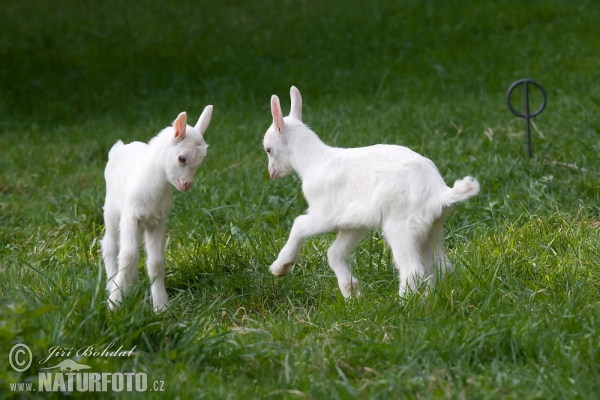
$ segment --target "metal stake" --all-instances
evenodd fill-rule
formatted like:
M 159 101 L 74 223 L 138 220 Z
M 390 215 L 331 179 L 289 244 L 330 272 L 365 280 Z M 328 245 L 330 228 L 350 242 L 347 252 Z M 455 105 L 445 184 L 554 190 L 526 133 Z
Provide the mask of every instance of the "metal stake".
M 530 79 L 520 79 L 512 84 L 509 88 L 506 97 L 509 110 L 518 117 L 525 119 L 527 154 L 530 159 L 532 157 L 530 131 L 530 119 L 536 116 L 542 112 L 546 105 L 546 93 L 543 87 L 538 83 Z M 512 91 L 520 84 L 524 84 L 524 115 L 515 110 L 511 103 L 510 99 Z M 532 114 L 529 113 L 529 92 L 528 88 L 529 84 L 536 86 L 541 92 L 543 101 L 540 108 Z

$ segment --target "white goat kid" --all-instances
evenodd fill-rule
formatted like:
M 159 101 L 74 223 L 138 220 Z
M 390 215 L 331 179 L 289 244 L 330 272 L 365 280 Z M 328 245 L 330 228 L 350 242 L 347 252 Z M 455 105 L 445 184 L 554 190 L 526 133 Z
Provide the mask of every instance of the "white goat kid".
M 107 287 L 109 294 L 109 308 L 114 309 L 137 281 L 138 274 L 139 244 L 142 228 L 144 232 L 147 257 L 147 268 L 149 276 L 152 281 L 151 291 L 154 309 L 159 312 L 166 307 L 168 300 L 164 282 L 164 249 L 167 218 L 172 206 L 172 185 L 182 192 L 187 191 L 192 185 L 194 175 L 206 156 L 208 147 L 203 136 L 210 122 L 213 107 L 209 105 L 204 110 L 195 127 L 188 126 L 186 112 L 180 113 L 172 126 L 164 129 L 148 143 L 135 142 L 125 145 L 120 140 L 110 149 L 105 174 L 107 190 L 104 208 L 105 228 L 105 235 L 101 243 L 103 256 L 108 280 Z
M 415 289 L 423 280 L 433 287 L 437 269 L 443 274 L 451 271 L 453 267 L 444 252 L 443 241 L 443 222 L 450 212 L 454 203 L 466 200 L 479 192 L 479 183 L 472 176 L 456 181 L 453 188 L 448 188 L 433 162 L 405 147 L 390 145 L 376 145 L 367 147 L 346 149 L 327 146 L 302 121 L 302 100 L 299 90 L 291 86 L 291 112 L 284 119 L 278 97 L 274 94 L 271 99 L 272 125 L 266 132 L 263 143 L 269 159 L 268 169 L 271 178 L 279 178 L 295 172 L 300 175 L 304 195 L 309 205 L 307 213 L 295 219 L 288 241 L 273 264 L 269 268 L 274 275 L 281 276 L 288 274 L 297 260 L 300 248 L 304 240 L 313 235 L 339 230 L 338 236 L 328 251 L 329 265 L 336 275 L 343 296 L 360 295 L 357 280 L 351 275 L 348 265 L 348 258 L 367 231 L 381 228 L 392 251 L 400 282 L 399 295 Z

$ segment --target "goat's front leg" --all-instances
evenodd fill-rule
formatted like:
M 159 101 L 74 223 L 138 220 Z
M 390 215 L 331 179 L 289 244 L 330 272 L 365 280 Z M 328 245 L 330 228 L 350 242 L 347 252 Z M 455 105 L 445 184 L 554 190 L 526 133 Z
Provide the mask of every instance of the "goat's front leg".
M 320 218 L 316 218 L 307 213 L 296 218 L 292 227 L 289 238 L 286 244 L 280 252 L 278 258 L 269 268 L 270 272 L 276 276 L 283 276 L 291 272 L 293 266 L 297 259 L 302 243 L 309 237 L 318 234 L 328 232 L 336 228 Z
M 112 310 L 121 303 L 122 297 L 127 295 L 137 280 L 138 275 L 139 243 L 140 229 L 138 220 L 132 216 L 123 215 L 120 221 L 120 248 L 118 258 L 118 271 L 114 281 L 113 289 L 109 296 L 109 306 Z
M 164 259 L 165 236 L 166 230 L 166 220 L 159 221 L 157 225 L 146 227 L 145 234 L 145 240 L 147 256 L 147 268 L 149 277 L 151 281 L 151 291 L 154 310 L 157 312 L 164 310 L 168 302 L 168 296 L 166 292 L 164 280 L 165 276 Z

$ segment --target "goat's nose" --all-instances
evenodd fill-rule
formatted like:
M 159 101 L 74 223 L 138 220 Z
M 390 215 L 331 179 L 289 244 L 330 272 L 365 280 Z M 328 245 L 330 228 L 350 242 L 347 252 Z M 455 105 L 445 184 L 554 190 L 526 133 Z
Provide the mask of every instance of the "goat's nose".
M 193 183 L 189 181 L 185 181 L 184 184 L 185 189 L 188 190 L 191 188 L 192 184 Z

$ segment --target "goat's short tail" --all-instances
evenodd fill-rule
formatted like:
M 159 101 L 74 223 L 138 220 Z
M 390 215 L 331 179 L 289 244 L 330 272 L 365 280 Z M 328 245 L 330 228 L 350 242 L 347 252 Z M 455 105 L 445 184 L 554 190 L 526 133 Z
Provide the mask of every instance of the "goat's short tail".
M 453 188 L 449 188 L 442 196 L 442 202 L 444 206 L 449 206 L 455 203 L 464 201 L 478 194 L 480 190 L 480 186 L 478 181 L 472 177 L 468 176 L 460 180 L 456 181 Z
M 110 150 L 108 154 L 108 158 L 110 159 L 112 154 L 114 154 L 115 150 L 119 148 L 120 147 L 124 146 L 124 143 L 120 140 L 118 140 L 113 146 Z

